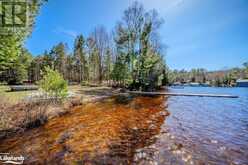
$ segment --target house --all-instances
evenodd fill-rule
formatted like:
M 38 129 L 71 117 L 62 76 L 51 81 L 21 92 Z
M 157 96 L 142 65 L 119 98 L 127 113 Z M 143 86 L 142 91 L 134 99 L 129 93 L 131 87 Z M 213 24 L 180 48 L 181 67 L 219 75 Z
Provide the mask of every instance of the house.
M 200 83 L 195 82 L 191 82 L 189 85 L 189 86 L 194 87 L 200 87 Z
M 240 79 L 236 81 L 236 87 L 248 87 L 248 79 Z
M 183 84 L 180 82 L 176 82 L 171 85 L 173 86 L 181 86 Z

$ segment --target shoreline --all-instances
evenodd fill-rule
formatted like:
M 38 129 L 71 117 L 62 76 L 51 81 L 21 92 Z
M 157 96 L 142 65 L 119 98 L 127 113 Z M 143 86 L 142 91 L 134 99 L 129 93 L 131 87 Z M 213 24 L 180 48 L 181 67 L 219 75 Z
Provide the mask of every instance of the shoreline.
M 52 103 L 48 101 L 39 102 L 31 101 L 33 102 L 28 101 L 15 104 L 7 106 L 2 103 L 1 112 L 3 114 L 1 123 L 4 123 L 5 125 L 2 124 L 0 130 L 0 140 L 8 139 L 10 137 L 14 135 L 22 134 L 26 132 L 31 129 L 37 128 L 45 124 L 52 119 L 60 117 L 72 111 L 79 106 L 95 102 L 99 102 L 103 100 L 107 99 L 115 95 L 119 94 L 119 90 L 117 89 L 106 87 L 87 87 L 87 90 L 84 90 L 84 87 L 80 87 L 76 86 L 77 90 L 78 91 L 76 95 L 68 99 L 62 103 Z M 41 112 L 39 115 L 37 111 Z
M 25 164 L 41 163 L 48 162 L 51 164 L 71 164 L 71 162 L 82 162 L 82 164 L 93 162 L 100 162 L 103 160 L 112 164 L 117 161 L 127 165 L 127 162 L 139 162 L 135 158 L 141 159 L 137 153 L 142 152 L 138 150 L 144 146 L 148 146 L 157 136 L 160 132 L 161 125 L 163 124 L 165 119 L 169 114 L 167 111 L 164 111 L 164 97 L 157 97 L 153 99 L 146 97 L 138 97 L 133 99 L 128 103 L 120 103 L 115 99 L 106 100 L 101 102 L 92 103 L 81 106 L 75 108 L 67 114 L 58 118 L 55 118 L 43 126 L 26 132 L 20 136 L 16 136 L 3 140 L 0 146 L 2 152 L 17 153 L 23 154 L 27 158 Z M 154 105 L 160 105 L 157 107 Z

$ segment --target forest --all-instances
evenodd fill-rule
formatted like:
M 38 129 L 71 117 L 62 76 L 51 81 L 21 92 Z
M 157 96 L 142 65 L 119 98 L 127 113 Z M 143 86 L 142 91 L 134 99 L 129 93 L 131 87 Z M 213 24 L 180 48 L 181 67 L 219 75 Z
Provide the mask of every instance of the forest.
M 201 68 L 193 69 L 189 71 L 183 70 L 170 70 L 167 75 L 168 75 L 169 82 L 167 83 L 172 84 L 177 82 L 184 83 L 195 82 L 199 83 L 204 84 L 208 83 L 208 85 L 220 87 L 221 86 L 235 86 L 236 81 L 239 79 L 248 79 L 248 62 L 247 62 L 243 64 L 243 67 L 239 67 L 214 71 L 209 71 L 206 69 Z
M 46 68 L 48 67 L 59 72 L 63 77 L 70 84 L 95 85 L 104 84 L 111 86 L 117 86 L 126 87 L 139 90 L 152 90 L 166 83 L 167 79 L 165 57 L 165 47 L 161 42 L 159 36 L 159 29 L 162 25 L 164 21 L 159 16 L 156 10 L 146 11 L 141 3 L 136 2 L 124 11 L 122 19 L 117 23 L 114 29 L 108 32 L 104 26 L 99 26 L 93 29 L 91 33 L 87 36 L 80 34 L 75 38 L 73 50 L 71 52 L 66 43 L 61 42 L 53 46 L 52 50 L 46 50 L 42 55 L 33 55 L 23 46 L 26 38 L 30 36 L 35 23 L 35 18 L 40 8 L 44 3 L 44 1 L 37 1 L 32 7 L 32 13 L 30 15 L 32 22 L 29 27 L 29 29 L 13 35 L 1 38 L 0 61 L 0 81 L 9 85 L 13 85 L 26 83 L 30 83 L 34 84 L 41 80 Z
M 243 2 L 204 1 L 162 0 L 128 0 L 65 1 L 57 0 L 0 0 L 0 164 L 57 164 L 118 165 L 122 164 L 135 165 L 166 164 L 192 165 L 213 164 L 248 164 L 248 110 L 248 60 L 242 56 L 248 51 L 244 45 L 245 32 L 238 32 L 247 26 L 247 9 Z M 15 10 L 21 10 L 20 1 L 29 12 L 24 13 L 28 20 L 24 26 L 3 27 L 4 21 L 15 22 Z M 66 34 L 55 30 L 61 25 L 65 25 L 74 32 L 69 41 Z M 119 18 L 111 17 L 111 28 L 109 28 L 108 15 L 117 12 L 123 14 Z M 169 67 L 167 61 L 171 64 L 181 64 L 180 68 L 189 68 L 178 70 Z M 217 67 L 221 68 L 223 64 L 230 68 L 219 70 L 209 70 L 209 68 Z M 213 55 L 220 55 L 216 61 L 212 60 Z M 107 22 L 103 25 L 93 26 L 98 24 L 102 20 Z M 208 70 L 194 66 L 209 66 Z M 157 10 L 145 10 L 154 6 Z M 160 10 L 171 10 L 169 14 Z M 215 18 L 225 18 L 224 22 Z M 231 23 L 228 23 L 229 16 L 231 14 Z M 36 25 L 38 30 L 33 34 Z M 240 67 L 241 61 L 246 62 Z M 40 50 L 39 54 L 32 53 Z M 32 34 L 34 39 L 29 40 Z M 167 28 L 162 28 L 165 23 Z M 38 18 L 42 11 L 42 16 Z M 158 10 L 163 17 L 159 15 Z M 229 66 L 238 66 L 234 68 Z
M 214 86 L 231 86 L 239 79 L 244 79 L 248 77 L 248 64 L 245 62 L 243 67 L 216 71 L 208 71 L 202 68 L 193 69 L 189 71 L 183 70 L 170 70 L 166 64 L 166 45 L 160 40 L 159 30 L 165 21 L 159 17 L 157 10 L 146 11 L 140 2 L 135 2 L 124 11 L 122 18 L 118 21 L 113 29 L 109 31 L 102 25 L 95 27 L 90 34 L 86 35 L 80 34 L 74 39 L 74 45 L 71 51 L 67 43 L 61 42 L 53 46 L 51 50 L 45 50 L 43 54 L 37 55 L 32 54 L 25 48 L 24 44 L 26 40 L 32 33 L 33 28 L 35 28 L 35 19 L 39 12 L 41 6 L 45 4 L 46 0 L 40 0 L 29 3 L 30 11 L 28 28 L 22 29 L 17 29 L 17 33 L 12 33 L 12 35 L 1 36 L 0 55 L 0 82 L 3 84 L 13 85 L 28 84 L 37 84 L 43 77 L 46 68 L 48 67 L 59 72 L 69 84 L 94 85 L 92 86 L 103 85 L 125 87 L 137 90 L 154 90 L 163 85 L 169 85 L 178 82 L 184 83 L 191 82 L 208 83 Z

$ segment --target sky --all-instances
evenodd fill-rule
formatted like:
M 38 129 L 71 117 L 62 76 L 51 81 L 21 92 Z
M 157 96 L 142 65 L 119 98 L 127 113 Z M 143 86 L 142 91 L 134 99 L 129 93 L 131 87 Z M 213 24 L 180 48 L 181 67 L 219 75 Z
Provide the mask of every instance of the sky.
M 193 68 L 205 68 L 209 70 L 213 70 L 226 69 L 234 67 L 241 67 L 244 62 L 248 61 L 248 0 L 157 0 L 137 0 L 142 3 L 147 10 L 156 9 L 164 20 L 164 24 L 159 31 L 162 42 L 167 46 L 165 58 L 168 65 L 171 69 L 184 69 L 189 70 Z M 49 0 L 42 8 L 40 13 L 36 20 L 36 25 L 32 34 L 27 40 L 25 44 L 31 53 L 35 55 L 42 54 L 45 50 L 49 50 L 55 45 L 60 42 L 64 42 L 68 44 L 69 49 L 72 49 L 74 40 L 78 34 L 82 34 L 87 37 L 95 26 L 104 25 L 110 31 L 114 28 L 116 24 L 122 17 L 124 10 L 134 2 L 134 0 Z

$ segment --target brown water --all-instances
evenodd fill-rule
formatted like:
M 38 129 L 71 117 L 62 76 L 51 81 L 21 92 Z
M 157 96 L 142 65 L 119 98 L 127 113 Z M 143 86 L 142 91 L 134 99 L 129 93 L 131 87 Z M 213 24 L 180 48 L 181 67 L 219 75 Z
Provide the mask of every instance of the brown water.
M 123 103 L 118 103 L 115 98 L 101 102 L 80 107 L 75 109 L 65 116 L 51 120 L 45 126 L 31 130 L 21 135 L 0 142 L 0 152 L 6 152 L 14 154 L 20 154 L 24 156 L 26 164 L 125 164 L 137 164 L 144 165 L 157 164 L 161 165 L 178 164 L 210 164 L 217 165 L 221 164 L 240 165 L 248 165 L 248 89 L 230 88 L 185 88 L 183 89 L 169 89 L 173 92 L 228 94 L 239 95 L 238 99 L 184 97 L 172 97 L 168 98 L 160 97 L 153 98 L 147 97 L 141 97 L 135 98 Z
M 51 120 L 45 126 L 31 130 L 21 135 L 0 142 L 0 153 L 8 153 L 25 156 L 25 164 L 71 164 L 75 163 L 82 164 L 136 164 L 144 158 L 138 160 L 134 159 L 138 149 L 143 148 L 156 142 L 156 137 L 160 132 L 160 128 L 168 114 L 165 110 L 165 100 L 163 97 L 153 98 L 144 98 L 140 97 L 134 99 L 128 103 L 117 103 L 115 99 L 111 99 L 100 103 L 92 104 L 77 108 L 70 113 L 62 117 Z

